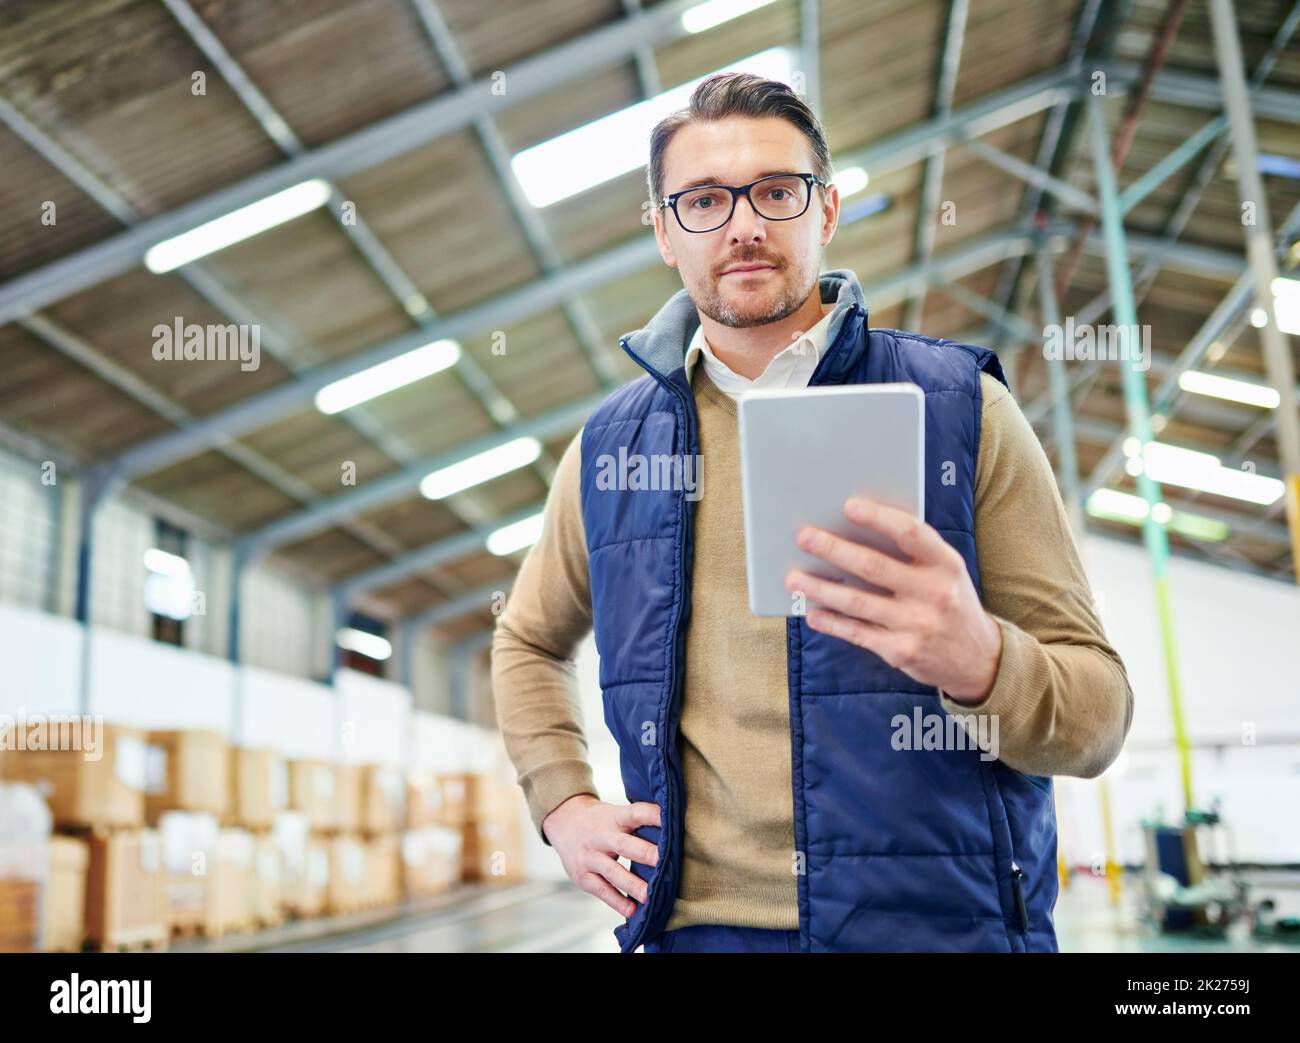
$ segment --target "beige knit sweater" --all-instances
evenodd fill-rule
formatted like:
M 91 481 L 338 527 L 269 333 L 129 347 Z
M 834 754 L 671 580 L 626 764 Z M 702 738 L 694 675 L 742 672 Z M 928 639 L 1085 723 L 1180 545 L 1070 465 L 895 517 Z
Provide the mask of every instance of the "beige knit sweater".
M 704 493 L 695 505 L 695 545 L 679 735 L 686 794 L 683 864 L 679 893 L 666 929 L 706 923 L 787 929 L 798 927 L 784 618 L 755 617 L 748 610 L 736 405 L 712 383 L 702 365 L 690 375 L 698 412 Z M 983 374 L 983 426 L 975 486 L 975 535 L 983 604 L 1002 629 L 1003 647 L 994 687 L 985 701 L 975 706 L 940 700 L 954 714 L 998 714 L 999 759 L 1031 774 L 1095 777 L 1116 758 L 1131 723 L 1133 697 L 1124 666 L 1103 633 L 1049 462 L 1015 400 L 996 378 Z M 546 504 L 542 538 L 529 550 L 497 625 L 492 650 L 492 681 L 498 721 L 539 834 L 544 816 L 572 795 L 596 792 L 587 754 L 572 657 L 592 627 L 587 555 L 580 509 L 580 431 L 563 454 Z

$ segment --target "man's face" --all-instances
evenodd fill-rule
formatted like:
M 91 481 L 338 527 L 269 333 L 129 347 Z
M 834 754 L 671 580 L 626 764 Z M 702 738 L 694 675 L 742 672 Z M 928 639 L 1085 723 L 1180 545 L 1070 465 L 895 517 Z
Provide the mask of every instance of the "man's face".
M 799 309 L 816 287 L 822 250 L 834 234 L 839 212 L 838 190 L 832 187 L 824 194 L 814 186 L 808 208 L 799 219 L 771 221 L 758 216 L 745 198 L 738 199 L 728 224 L 709 233 L 686 232 L 667 207 L 655 210 L 655 234 L 665 263 L 678 269 L 690 297 L 702 314 L 727 327 L 751 327 L 779 321 Z M 803 133 L 786 121 L 775 117 L 758 119 L 737 117 L 715 122 L 693 123 L 680 128 L 665 151 L 662 192 L 665 197 L 703 178 L 720 185 L 743 185 L 771 173 L 812 172 L 810 149 Z M 739 266 L 763 265 L 750 271 L 728 271 Z

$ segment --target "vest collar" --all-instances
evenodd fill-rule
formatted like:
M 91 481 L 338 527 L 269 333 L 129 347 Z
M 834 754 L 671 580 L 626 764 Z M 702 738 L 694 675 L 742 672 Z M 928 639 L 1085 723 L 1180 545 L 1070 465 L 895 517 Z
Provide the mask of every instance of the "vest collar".
M 624 335 L 619 342 L 633 359 L 662 381 L 670 379 L 675 372 L 684 370 L 686 348 L 700 324 L 697 309 L 686 290 L 682 288 L 668 300 L 645 327 Z M 856 275 L 848 269 L 833 269 L 820 274 L 819 281 L 821 302 L 834 304 L 827 335 L 827 348 L 813 377 L 813 383 L 838 383 L 858 360 L 865 345 L 865 338 L 851 337 L 847 345 L 840 344 L 840 336 L 846 322 L 852 322 L 858 314 L 866 316 L 865 297 Z

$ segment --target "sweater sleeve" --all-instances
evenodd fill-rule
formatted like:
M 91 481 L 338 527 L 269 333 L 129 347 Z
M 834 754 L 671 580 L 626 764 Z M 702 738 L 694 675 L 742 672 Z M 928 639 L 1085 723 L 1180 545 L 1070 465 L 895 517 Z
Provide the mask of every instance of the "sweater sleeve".
M 1082 562 L 1048 457 L 1014 398 L 996 378 L 982 372 L 982 431 L 977 464 L 975 499 L 976 550 L 984 605 L 1001 630 L 1002 650 L 993 688 L 982 702 L 965 705 L 941 693 L 942 708 L 955 715 L 995 715 L 999 759 L 1016 770 L 1037 775 L 1098 776 L 1116 759 L 1132 722 L 1133 694 L 1123 662 L 1108 641 L 1096 612 Z
M 498 725 L 527 802 L 532 821 L 544 843 L 550 844 L 542 830 L 542 820 L 564 801 L 583 792 L 598 796 L 588 759 L 575 662 L 576 651 L 592 628 L 588 567 L 580 497 L 581 430 L 561 456 L 545 506 L 541 538 L 527 551 L 505 606 L 496 621 L 491 652 L 491 678 Z

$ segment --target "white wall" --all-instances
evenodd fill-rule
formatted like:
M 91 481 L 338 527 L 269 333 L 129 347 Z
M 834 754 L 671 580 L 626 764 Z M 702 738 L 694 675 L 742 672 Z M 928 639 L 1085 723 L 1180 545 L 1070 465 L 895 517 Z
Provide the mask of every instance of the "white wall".
M 106 721 L 147 729 L 191 729 L 214 730 L 230 735 L 233 686 L 233 668 L 227 660 L 101 628 L 90 629 L 90 713 L 103 716 Z
M 251 666 L 240 668 L 238 680 L 241 685 L 243 744 L 249 747 L 272 749 L 292 759 L 333 759 L 337 726 L 337 701 L 334 689 L 320 683 Z
M 370 763 L 401 767 L 407 762 L 411 704 L 410 693 L 403 687 L 393 682 L 350 670 L 340 670 L 336 676 L 335 690 L 340 703 L 340 759 L 349 763 Z
M 0 713 L 14 718 L 23 713 L 75 713 L 79 711 L 80 691 L 82 628 L 72 620 L 17 606 L 0 604 L 0 709 Z
M 1239 740 L 1248 721 L 1258 730 L 1260 741 L 1283 737 L 1300 741 L 1300 672 L 1295 671 L 1293 653 L 1300 636 L 1300 588 L 1178 557 L 1170 560 L 1169 577 L 1185 719 L 1191 741 Z M 1107 635 L 1125 661 L 1136 697 L 1131 740 L 1172 742 L 1167 682 L 1150 571 L 1145 554 L 1138 547 L 1102 538 L 1088 538 L 1084 550 Z
M 1300 636 L 1300 588 L 1176 556 L 1169 561 L 1169 576 L 1184 720 L 1192 752 L 1193 799 L 1201 808 L 1220 798 L 1225 821 L 1236 837 L 1236 858 L 1261 862 L 1300 861 L 1300 739 L 1300 674 L 1294 666 L 1294 651 Z M 1174 750 L 1170 699 L 1148 562 L 1141 548 L 1105 538 L 1088 537 L 1083 550 L 1108 637 L 1125 661 L 1136 700 L 1128 747 L 1107 774 L 1121 858 L 1135 862 L 1143 860 L 1138 821 L 1161 812 L 1170 822 L 1182 814 L 1183 803 L 1179 762 Z M 1093 780 L 1059 780 L 1062 847 L 1072 864 L 1089 864 L 1103 845 L 1100 784 Z

